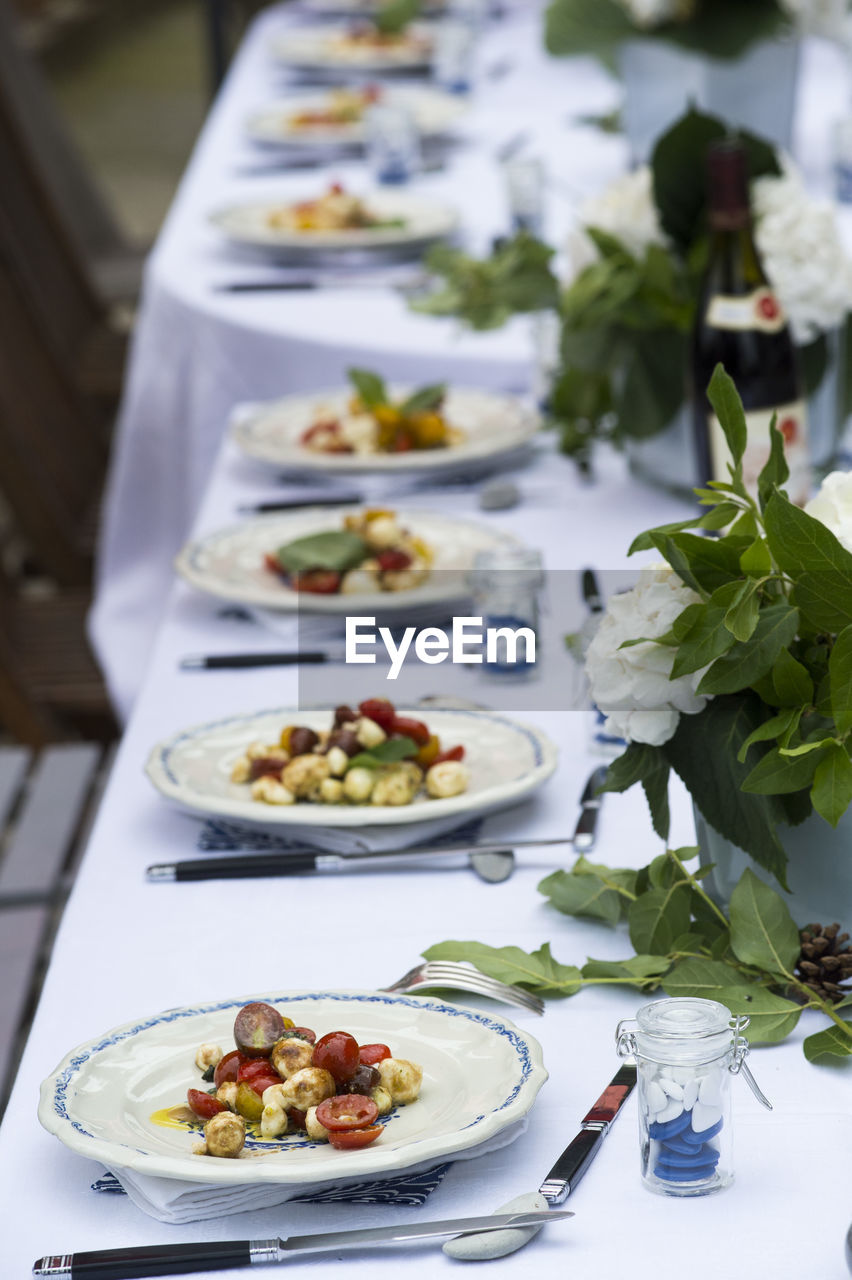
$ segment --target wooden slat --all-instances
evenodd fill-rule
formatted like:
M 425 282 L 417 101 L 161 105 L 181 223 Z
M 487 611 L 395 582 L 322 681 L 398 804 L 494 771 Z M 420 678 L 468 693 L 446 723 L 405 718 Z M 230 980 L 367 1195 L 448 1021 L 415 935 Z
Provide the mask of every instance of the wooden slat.
M 0 911 L 0 972 L 3 978 L 0 984 L 0 1096 L 4 1091 L 3 1085 L 17 1055 L 18 1032 L 27 1009 L 33 982 L 38 970 L 39 959 L 50 916 L 50 909 L 44 905 Z M 0 1108 L 4 1100 L 0 1097 Z
M 2 847 L 2 833 L 27 771 L 31 753 L 24 747 L 0 748 L 0 847 Z
M 102 751 L 95 744 L 55 745 L 42 753 L 32 778 L 23 809 L 0 869 L 0 901 L 43 894 L 47 897 L 53 893 L 68 855 L 89 793 Z

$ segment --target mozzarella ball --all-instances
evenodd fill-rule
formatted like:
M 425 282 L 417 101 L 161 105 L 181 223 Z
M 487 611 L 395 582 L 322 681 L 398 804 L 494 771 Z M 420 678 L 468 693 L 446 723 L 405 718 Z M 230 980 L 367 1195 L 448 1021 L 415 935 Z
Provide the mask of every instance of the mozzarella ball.
M 295 801 L 295 794 L 281 782 L 269 775 L 262 775 L 251 785 L 251 795 L 253 799 L 272 805 L 292 805 Z
M 264 1092 L 264 1104 L 260 1124 L 262 1137 L 266 1139 L 276 1138 L 284 1135 L 288 1127 L 288 1119 L 287 1112 L 276 1098 L 271 1098 L 267 1104 L 266 1099 L 266 1094 L 270 1094 L 280 1086 L 273 1086 Z
M 371 547 L 378 550 L 387 549 L 398 544 L 402 535 L 398 523 L 392 515 L 383 515 L 367 522 L 366 538 Z
M 241 756 L 235 762 L 231 770 L 230 777 L 231 782 L 237 784 L 244 784 L 250 779 L 251 762 L 247 756 Z
M 320 799 L 323 803 L 330 804 L 337 804 L 342 802 L 345 797 L 343 782 L 337 778 L 328 778 L 323 781 L 320 787 Z
M 409 776 L 402 770 L 393 769 L 379 776 L 371 794 L 371 803 L 375 805 L 402 806 L 410 804 L 414 797 L 416 789 Z
M 305 1117 L 305 1126 L 308 1136 L 313 1139 L 319 1141 L 328 1141 L 328 1131 L 316 1118 L 317 1106 L 312 1106 L 307 1111 Z
M 372 1090 L 371 1097 L 378 1108 L 379 1115 L 384 1115 L 390 1112 L 393 1104 L 391 1096 L 387 1089 L 380 1085 Z
M 215 1067 L 223 1056 L 223 1052 L 220 1046 L 210 1043 L 205 1043 L 198 1047 L 195 1057 L 195 1064 L 201 1071 L 205 1071 L 211 1067 Z
M 387 736 L 384 730 L 372 719 L 362 716 L 356 723 L 356 735 L 361 746 L 368 750 L 384 742 Z
M 217 1089 L 216 1098 L 226 1106 L 230 1111 L 236 1111 L 236 1099 L 238 1086 L 236 1082 L 225 1082 Z
M 285 1080 L 304 1068 L 311 1066 L 312 1062 L 313 1046 L 308 1042 L 297 1037 L 289 1038 L 285 1036 L 274 1044 L 271 1054 L 272 1065 L 276 1072 Z
M 369 800 L 376 781 L 375 771 L 368 768 L 356 766 L 348 771 L 343 782 L 344 796 L 349 800 L 356 803 L 364 803 Z
M 467 769 L 460 761 L 444 761 L 431 766 L 426 773 L 426 788 L 429 795 L 434 798 L 447 798 L 461 794 L 467 789 L 469 778 L 469 773 Z
M 373 592 L 379 588 L 378 573 L 377 568 L 371 568 L 363 565 L 359 568 L 346 572 L 340 584 L 340 593 L 345 595 L 352 594 L 361 594 Z
M 330 776 L 329 764 L 326 757 L 314 754 L 296 756 L 283 769 L 281 777 L 282 784 L 297 798 L 310 799 L 318 799 L 322 782 Z
M 275 756 L 281 749 L 278 744 L 267 744 L 257 741 L 250 744 L 246 750 L 245 755 L 250 761 L 256 759 L 264 759 Z
M 423 1076 L 422 1066 L 403 1059 L 387 1058 L 375 1065 L 380 1075 L 380 1087 L 384 1088 L 390 1095 L 392 1102 L 403 1104 L 413 1102 L 418 1098 Z
M 204 1135 L 208 1154 L 215 1157 L 226 1158 L 235 1158 L 243 1148 L 245 1141 L 245 1122 L 241 1116 L 225 1111 L 213 1116 L 204 1127 Z
M 282 1101 L 287 1109 L 294 1107 L 304 1112 L 336 1093 L 336 1085 L 333 1076 L 325 1069 L 310 1067 L 299 1070 L 289 1077 L 282 1089 Z
M 424 570 L 413 567 L 399 570 L 387 570 L 383 572 L 381 582 L 382 591 L 394 592 L 411 590 L 421 582 L 425 576 Z
M 332 746 L 326 754 L 326 758 L 332 778 L 342 778 L 348 769 L 349 755 L 339 746 Z

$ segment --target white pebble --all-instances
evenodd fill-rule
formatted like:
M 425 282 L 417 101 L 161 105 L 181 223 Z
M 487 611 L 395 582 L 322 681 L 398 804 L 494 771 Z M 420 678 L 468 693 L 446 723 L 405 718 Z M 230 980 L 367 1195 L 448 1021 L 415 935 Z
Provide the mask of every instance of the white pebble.
M 647 1087 L 646 1093 L 647 1103 L 650 1111 L 655 1114 L 663 1110 L 667 1105 L 667 1098 L 661 1086 L 653 1080 Z
M 684 1095 L 684 1089 L 682 1085 L 667 1077 L 661 1076 L 659 1079 L 659 1084 L 664 1093 L 673 1099 L 682 1100 Z
M 701 1103 L 709 1106 L 718 1108 L 721 1104 L 721 1086 L 719 1078 L 717 1074 L 713 1073 L 701 1080 L 699 1087 L 698 1096 Z
M 692 1109 L 698 1097 L 699 1086 L 697 1080 L 693 1079 L 683 1087 L 683 1105 L 686 1110 Z
M 654 1117 L 658 1123 L 664 1123 L 676 1119 L 682 1114 L 684 1109 L 682 1103 L 673 1099 Z
M 443 1245 L 443 1251 L 455 1260 L 472 1261 L 487 1260 L 507 1255 L 521 1248 L 535 1237 L 541 1229 L 541 1225 L 473 1233 L 453 1238 Z M 496 1214 L 541 1210 L 546 1210 L 550 1207 L 548 1202 L 540 1193 L 527 1193 L 512 1200 L 495 1211 Z
M 691 1126 L 694 1132 L 701 1133 L 714 1126 L 722 1119 L 722 1113 L 719 1108 L 707 1105 L 699 1101 L 693 1106 Z

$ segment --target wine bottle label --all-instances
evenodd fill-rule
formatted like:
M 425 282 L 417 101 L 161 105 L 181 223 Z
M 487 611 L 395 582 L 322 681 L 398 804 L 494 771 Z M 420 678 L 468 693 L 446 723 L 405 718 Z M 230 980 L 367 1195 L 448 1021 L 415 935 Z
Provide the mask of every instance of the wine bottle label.
M 785 327 L 787 318 L 781 304 L 770 288 L 763 286 L 743 295 L 716 295 L 711 299 L 707 312 L 706 323 L 713 328 L 730 331 L 744 331 L 755 330 L 767 333 L 777 333 Z
M 784 438 L 785 457 L 790 471 L 789 479 L 784 486 L 791 501 L 801 506 L 810 499 L 812 480 L 808 436 L 807 410 L 803 399 L 795 402 L 772 408 L 746 411 L 747 442 L 743 458 L 743 479 L 749 493 L 757 497 L 758 478 L 770 455 L 770 425 L 773 415 L 777 415 L 776 426 Z M 708 418 L 710 445 L 714 480 L 729 480 L 728 464 L 732 461 L 726 438 L 718 418 L 712 412 Z

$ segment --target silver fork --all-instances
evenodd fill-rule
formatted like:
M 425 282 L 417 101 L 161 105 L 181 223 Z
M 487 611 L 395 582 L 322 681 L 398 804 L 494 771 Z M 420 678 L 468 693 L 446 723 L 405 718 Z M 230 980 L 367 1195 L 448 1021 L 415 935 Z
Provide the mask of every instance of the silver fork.
M 463 963 L 444 961 L 427 961 L 413 968 L 399 979 L 382 990 L 389 992 L 411 993 L 428 987 L 444 987 L 464 990 L 523 1008 L 540 1015 L 544 1013 L 544 1003 L 542 999 L 518 986 L 504 983 L 488 976 L 473 967 Z

